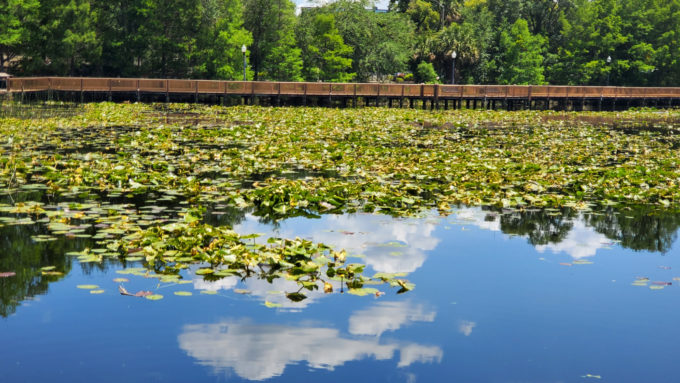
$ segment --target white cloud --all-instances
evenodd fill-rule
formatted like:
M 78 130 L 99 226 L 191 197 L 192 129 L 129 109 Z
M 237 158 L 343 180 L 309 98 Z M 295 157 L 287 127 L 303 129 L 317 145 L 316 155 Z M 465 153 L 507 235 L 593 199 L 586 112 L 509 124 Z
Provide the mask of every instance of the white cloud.
M 460 321 L 459 325 L 459 329 L 458 327 L 460 333 L 466 336 L 470 336 L 473 330 L 476 326 L 476 322 L 468 321 Z
M 202 278 L 202 276 L 196 276 L 193 280 L 193 285 L 194 289 L 201 290 L 208 290 L 212 291 L 225 290 L 229 290 L 235 287 L 238 283 L 238 277 L 226 277 L 216 281 L 207 281 Z
M 361 261 L 379 272 L 413 272 L 422 266 L 427 256 L 427 252 L 435 249 L 441 240 L 433 236 L 438 224 L 431 220 L 415 219 L 401 219 L 375 214 L 347 214 L 343 215 L 326 215 L 317 220 L 283 220 L 275 235 L 287 238 L 301 237 L 324 243 L 338 249 L 345 249 L 351 254 L 360 254 L 366 257 Z M 263 231 L 264 227 L 253 222 L 252 217 L 234 228 L 239 233 Z
M 349 333 L 356 335 L 364 335 L 379 336 L 386 331 L 394 331 L 404 326 L 416 321 L 425 322 L 433 322 L 436 315 L 435 311 L 426 310 L 423 305 L 415 305 L 405 300 L 400 302 L 380 302 L 367 309 L 354 312 L 349 319 Z
M 400 348 L 400 360 L 398 363 L 397 367 L 406 367 L 416 362 L 425 363 L 441 362 L 443 355 L 441 348 L 434 346 L 426 346 L 415 344 L 410 344 Z
M 605 235 L 596 232 L 593 228 L 585 226 L 582 220 L 574 220 L 572 228 L 565 239 L 558 243 L 552 243 L 545 245 L 540 245 L 536 246 L 536 250 L 541 253 L 549 250 L 554 253 L 565 253 L 575 259 L 577 259 L 594 256 L 599 249 L 608 248 L 612 242 Z
M 500 232 L 501 230 L 500 220 L 498 215 L 492 212 L 482 210 L 481 208 L 466 208 L 455 213 L 454 216 L 457 219 L 451 223 L 464 224 L 469 224 L 485 230 Z M 486 217 L 491 217 L 494 219 L 488 220 Z
M 611 244 L 611 240 L 604 235 L 596 232 L 593 228 L 586 226 L 581 217 L 571 220 L 573 226 L 565 238 L 558 243 L 551 243 L 544 245 L 536 245 L 535 247 L 538 252 L 543 253 L 548 250 L 554 253 L 565 253 L 575 259 L 587 257 L 595 256 L 599 249 L 608 248 Z M 501 231 L 500 216 L 495 213 L 481 210 L 480 208 L 469 208 L 456 213 L 453 223 L 473 225 L 482 229 L 492 231 Z M 491 216 L 493 219 L 486 219 Z
M 415 362 L 441 362 L 443 351 L 435 346 L 426 346 L 415 344 L 380 343 L 378 338 L 361 339 L 343 338 L 337 329 L 318 327 L 300 327 L 268 324 L 260 325 L 242 321 L 224 321 L 216 324 L 201 324 L 184 326 L 183 331 L 178 337 L 179 347 L 192 357 L 198 360 L 199 364 L 212 367 L 216 373 L 228 373 L 233 370 L 240 377 L 251 380 L 262 380 L 281 375 L 288 364 L 292 364 L 305 362 L 312 368 L 331 370 L 348 362 L 368 358 L 379 360 L 391 360 L 397 350 L 401 352 L 398 367 L 406 367 Z

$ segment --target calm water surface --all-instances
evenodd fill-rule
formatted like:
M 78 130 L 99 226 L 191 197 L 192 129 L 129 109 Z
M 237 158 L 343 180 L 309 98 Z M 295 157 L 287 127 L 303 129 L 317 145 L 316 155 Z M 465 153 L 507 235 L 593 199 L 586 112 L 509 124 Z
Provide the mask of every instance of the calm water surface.
M 30 240 L 40 230 L 36 225 L 1 227 L 0 271 L 17 271 L 17 277 L 0 278 L 2 312 L 0 320 L 0 380 L 8 382 L 127 382 L 146 381 L 179 382 L 227 381 L 344 382 L 678 382 L 676 342 L 680 337 L 680 291 L 674 278 L 680 276 L 680 250 L 676 239 L 680 216 L 647 215 L 625 210 L 590 213 L 459 208 L 447 217 L 432 216 L 404 219 L 369 214 L 327 215 L 319 219 L 292 218 L 272 226 L 248 214 L 235 225 L 237 232 L 263 232 L 262 242 L 267 236 L 304 237 L 343 248 L 377 272 L 405 272 L 417 288 L 399 296 L 394 288 L 379 287 L 387 293 L 381 297 L 315 292 L 299 304 L 287 300 L 281 291 L 298 290 L 293 282 L 226 278 L 212 282 L 186 272 L 191 284 L 159 284 L 159 280 L 118 274 L 125 267 L 116 261 L 102 265 L 83 264 L 62 254 L 88 246 L 87 239 L 64 239 L 40 244 Z M 23 277 L 21 270 L 55 264 L 69 271 L 65 277 L 53 279 Z M 160 302 L 120 295 L 114 278 L 129 277 L 124 285 L 129 291 L 150 290 L 165 295 Z M 92 294 L 75 286 L 85 284 L 98 284 L 105 293 Z M 194 292 L 190 297 L 173 295 L 180 290 Z M 277 308 L 266 308 L 264 301 L 282 305 Z M 229 219 L 213 214 L 213 220 Z

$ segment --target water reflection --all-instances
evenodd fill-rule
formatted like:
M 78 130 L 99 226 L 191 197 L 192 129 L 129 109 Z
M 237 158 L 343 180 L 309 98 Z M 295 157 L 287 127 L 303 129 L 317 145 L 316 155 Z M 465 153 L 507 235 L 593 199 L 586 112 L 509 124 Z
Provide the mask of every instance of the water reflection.
M 301 220 L 283 221 L 276 235 L 283 237 L 304 237 L 334 246 L 335 248 L 347 250 L 349 254 L 362 255 L 362 262 L 372 267 L 375 271 L 390 273 L 410 273 L 421 267 L 427 257 L 427 253 L 435 249 L 441 240 L 434 235 L 440 221 L 433 218 L 426 219 L 414 218 L 393 218 L 381 215 L 367 214 L 348 214 L 344 215 L 328 215 L 318 220 Z M 252 216 L 248 220 L 234 228 L 240 233 L 266 231 L 266 227 L 258 226 Z
M 538 252 L 542 253 L 548 250 L 554 253 L 565 253 L 574 259 L 578 259 L 595 256 L 598 250 L 603 249 L 610 248 L 613 242 L 602 234 L 597 232 L 591 227 L 586 226 L 583 221 L 574 221 L 570 231 L 558 242 L 552 242 L 535 246 Z
M 352 314 L 349 320 L 349 333 L 356 335 L 361 335 L 380 336 L 387 331 L 394 331 L 413 322 L 434 322 L 436 314 L 435 311 L 427 309 L 421 304 L 416 304 L 406 301 L 396 301 L 392 302 L 380 302 L 366 309 L 358 311 Z
M 17 275 L 5 278 L 0 278 L 0 316 L 6 317 L 14 313 L 23 300 L 47 293 L 49 284 L 62 278 L 58 273 L 67 274 L 71 268 L 70 262 L 63 254 L 80 245 L 77 241 L 70 242 L 64 241 L 35 243 L 31 236 L 45 234 L 47 230 L 36 225 L 0 226 L 0 272 L 13 272 Z M 44 274 L 40 268 L 52 266 L 55 267 Z
M 445 220 L 438 217 L 397 219 L 380 215 L 362 214 L 327 215 L 315 220 L 298 218 L 280 221 L 276 227 L 260 222 L 256 216 L 234 210 L 209 211 L 209 215 L 224 221 L 239 222 L 234 228 L 241 233 L 263 232 L 282 237 L 304 237 L 331 245 L 338 249 L 347 249 L 350 255 L 356 257 L 353 261 L 367 264 L 372 272 L 411 273 L 423 266 L 428 255 L 440 245 L 442 232 L 437 230 L 442 224 L 453 223 L 525 237 L 540 252 L 565 253 L 575 259 L 594 256 L 600 250 L 616 245 L 635 250 L 667 253 L 674 244 L 680 224 L 680 215 L 673 212 L 654 211 L 631 207 L 611 207 L 582 212 L 567 208 L 559 209 L 522 209 L 512 210 L 486 207 L 482 208 L 460 208 Z M 21 301 L 46 292 L 49 283 L 61 279 L 60 275 L 42 275 L 40 267 L 55 266 L 54 270 L 69 273 L 72 261 L 63 254 L 94 246 L 94 240 L 59 237 L 50 242 L 36 242 L 32 237 L 50 234 L 42 223 L 23 225 L 15 224 L 22 215 L 1 214 L 4 226 L 0 228 L 0 272 L 14 272 L 16 276 L 0 278 L 0 316 L 6 317 L 14 313 Z M 232 290 L 238 287 L 247 290 L 261 302 L 268 301 L 289 309 L 302 309 L 324 297 L 322 290 L 304 291 L 308 298 L 301 302 L 291 302 L 283 292 L 297 291 L 298 287 L 295 283 L 281 278 L 269 281 L 250 278 L 242 281 L 236 277 L 215 278 L 209 281 L 197 275 L 194 279 L 194 288 L 201 290 Z M 112 258 L 100 263 L 86 263 L 81 266 L 86 273 L 105 271 L 108 262 L 116 264 L 122 260 Z M 385 324 L 383 328 L 373 321 L 375 328 L 351 331 L 352 334 L 377 335 L 390 330 L 394 324 Z M 135 211 L 131 206 L 124 214 L 146 214 L 144 209 L 155 207 L 145 205 Z M 394 321 L 413 320 L 400 318 L 394 315 L 389 318 Z M 423 311 L 413 316 L 427 317 L 427 309 Z M 391 308 L 378 305 L 374 309 L 387 311 Z M 339 283 L 333 282 L 335 292 L 340 290 Z M 175 210 L 168 209 L 167 215 L 177 214 Z M 31 193 L 16 195 L 22 199 Z
M 551 250 L 557 252 L 565 252 L 575 258 L 580 258 L 594 255 L 598 249 L 606 248 L 616 243 L 626 248 L 655 252 L 668 252 L 677 238 L 677 232 L 680 225 L 680 214 L 640 208 L 609 208 L 580 212 L 570 208 L 537 210 L 539 209 L 512 210 L 487 207 L 483 208 L 466 208 L 456 212 L 450 222 L 462 224 L 470 224 L 487 230 L 500 231 L 506 234 L 526 237 L 529 243 L 533 245 L 540 251 Z
M 598 232 L 613 240 L 620 241 L 621 246 L 635 250 L 642 250 L 665 253 L 669 251 L 677 237 L 678 227 L 680 227 L 680 213 L 648 212 L 640 208 L 615 210 L 610 208 L 598 213 L 586 215 L 584 219 L 587 225 L 592 227 Z
M 460 321 L 458 328 L 458 331 L 465 336 L 470 336 L 473 330 L 476 326 L 476 322 L 470 321 Z
M 257 324 L 247 320 L 225 321 L 219 323 L 187 325 L 178 337 L 179 347 L 192 357 L 198 360 L 199 364 L 212 367 L 215 373 L 228 373 L 232 371 L 241 377 L 250 380 L 263 380 L 283 374 L 287 365 L 305 363 L 311 368 L 331 370 L 348 362 L 371 358 L 377 360 L 391 360 L 399 352 L 397 367 L 407 367 L 414 363 L 426 363 L 441 362 L 443 351 L 438 347 L 405 342 L 381 342 L 378 337 L 358 338 L 342 335 L 338 329 L 326 327 L 306 327 L 271 324 Z

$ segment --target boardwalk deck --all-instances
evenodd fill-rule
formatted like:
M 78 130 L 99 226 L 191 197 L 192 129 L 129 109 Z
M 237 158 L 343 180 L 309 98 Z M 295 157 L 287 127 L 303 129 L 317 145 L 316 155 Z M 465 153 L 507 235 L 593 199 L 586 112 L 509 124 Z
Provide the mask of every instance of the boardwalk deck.
M 400 107 L 406 100 L 412 108 L 415 100 L 424 107 L 439 108 L 442 102 L 444 107 L 462 107 L 464 102 L 467 107 L 494 108 L 498 105 L 507 109 L 528 108 L 543 108 L 578 109 L 587 106 L 619 108 L 634 105 L 677 106 L 680 99 L 680 87 L 629 87 L 569 86 L 461 85 L 345 83 L 269 82 L 198 80 L 166 79 L 43 77 L 9 78 L 6 91 L 11 94 L 69 92 L 79 94 L 81 100 L 92 94 L 105 94 L 110 99 L 116 95 L 123 95 L 138 100 L 148 95 L 165 96 L 165 102 L 178 95 L 191 95 L 196 102 L 202 96 L 242 98 L 251 102 L 266 98 L 279 104 L 282 98 L 291 99 L 301 99 L 305 105 L 308 99 L 339 101 L 346 105 L 349 99 L 357 106 L 357 98 L 364 100 L 363 105 L 370 105 L 370 99 L 377 105 L 379 100 L 388 100 L 391 107 L 394 100 L 398 100 Z

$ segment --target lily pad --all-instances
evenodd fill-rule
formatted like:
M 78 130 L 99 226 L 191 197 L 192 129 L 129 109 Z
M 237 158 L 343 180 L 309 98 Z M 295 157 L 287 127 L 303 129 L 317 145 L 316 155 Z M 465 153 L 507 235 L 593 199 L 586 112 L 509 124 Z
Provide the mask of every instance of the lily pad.
M 353 288 L 348 290 L 348 293 L 354 295 L 361 296 L 374 295 L 380 292 L 378 289 L 372 288 Z
M 83 285 L 79 285 L 75 286 L 79 289 L 83 289 L 90 290 L 98 289 L 99 287 L 98 285 L 90 284 L 81 284 Z

